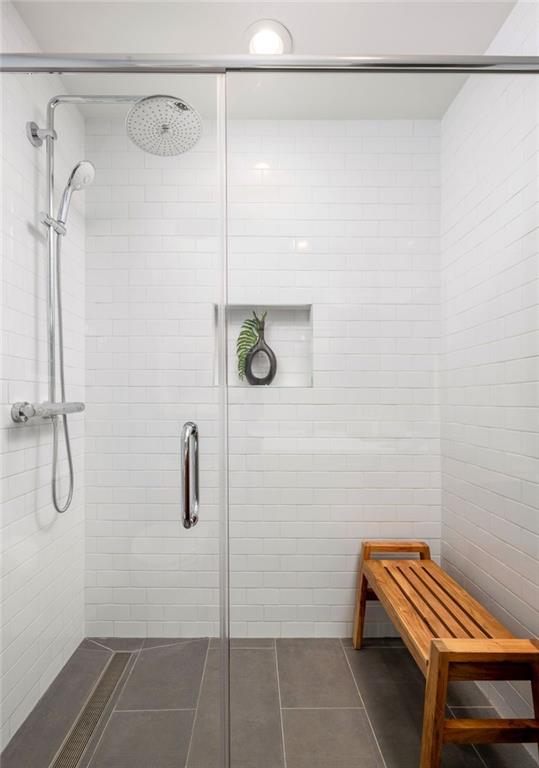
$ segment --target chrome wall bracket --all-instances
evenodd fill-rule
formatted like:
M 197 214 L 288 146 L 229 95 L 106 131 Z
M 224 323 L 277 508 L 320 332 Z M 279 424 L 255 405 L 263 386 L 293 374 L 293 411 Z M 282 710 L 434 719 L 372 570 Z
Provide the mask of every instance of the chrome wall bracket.
M 45 402 L 38 404 L 30 403 L 26 401 L 13 403 L 11 410 L 11 418 L 16 423 L 26 423 L 33 419 L 42 418 L 52 418 L 61 415 L 80 412 L 85 409 L 85 404 L 81 402 L 61 402 L 57 403 L 49 402 Z
M 40 217 L 42 223 L 55 231 L 58 235 L 65 236 L 67 231 L 65 225 L 45 212 L 41 212 Z
M 31 144 L 35 147 L 40 147 L 48 136 L 56 140 L 57 136 L 56 131 L 44 128 L 40 128 L 33 120 L 26 123 L 26 135 Z

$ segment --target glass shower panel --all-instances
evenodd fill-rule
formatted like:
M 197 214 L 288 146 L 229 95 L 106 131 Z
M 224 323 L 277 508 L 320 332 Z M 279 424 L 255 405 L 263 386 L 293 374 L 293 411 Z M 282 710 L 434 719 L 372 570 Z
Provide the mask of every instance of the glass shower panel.
M 93 759 L 112 766 L 125 727 L 131 733 L 126 746 L 139 760 L 149 748 L 146 764 L 161 763 L 160 750 L 171 749 L 178 764 L 199 768 L 210 750 L 214 765 L 222 765 L 221 675 L 219 645 L 224 595 L 220 578 L 221 536 L 225 511 L 223 374 L 219 343 L 225 280 L 222 232 L 222 139 L 218 111 L 222 76 L 94 74 L 3 76 L 3 282 L 5 412 L 16 402 L 40 403 L 48 400 L 47 234 L 63 246 L 60 260 L 66 400 L 84 403 L 84 412 L 69 415 L 75 476 L 73 501 L 64 514 L 55 513 L 51 501 L 51 422 L 44 419 L 8 425 L 5 431 L 13 472 L 5 508 L 9 535 L 4 536 L 5 602 L 18 606 L 11 621 L 7 613 L 2 667 L 6 674 L 17 664 L 18 689 L 4 688 L 3 722 L 19 725 L 39 699 L 44 676 L 51 682 L 74 651 L 83 667 L 86 659 L 108 661 L 111 652 L 131 654 L 98 745 Z M 65 445 L 61 431 L 58 494 L 64 504 L 69 487 Z M 54 153 L 54 194 L 50 211 L 47 202 L 47 142 Z M 59 206 L 70 175 L 79 162 L 86 161 L 71 180 L 69 214 Z M 29 142 L 24 127 L 34 120 L 34 138 L 46 140 Z M 47 119 L 54 118 L 54 138 L 46 139 Z M 24 726 L 11 749 L 24 748 Z M 13 765 L 21 764 L 21 752 L 14 752 Z M 59 744 L 47 744 L 54 755 Z
M 230 623 L 231 765 L 271 767 L 353 765 L 378 766 L 395 761 L 394 727 L 402 723 L 397 755 L 419 764 L 422 707 L 410 708 L 412 689 L 421 703 L 424 684 L 379 603 L 369 602 L 366 616 L 366 648 L 356 652 L 351 643 L 356 577 L 362 539 L 421 539 L 429 543 L 433 557 L 521 634 L 534 634 L 537 563 L 532 551 L 537 519 L 537 453 L 536 449 L 538 276 L 537 245 L 539 78 L 525 75 L 402 74 L 261 72 L 228 74 L 228 359 L 230 534 Z M 253 352 L 262 336 L 276 357 Z M 514 763 L 525 763 L 525 753 L 515 745 Z
M 231 766 L 337 765 L 381 764 L 378 747 L 358 694 L 350 642 L 359 546 L 364 538 L 425 538 L 439 556 L 440 498 L 440 444 L 437 378 L 440 347 L 439 264 L 441 117 L 466 77 L 352 73 L 260 73 L 228 74 L 228 312 L 230 512 Z M 249 382 L 246 349 L 264 313 L 264 338 L 275 354 L 277 373 L 268 385 Z M 371 637 L 395 634 L 380 606 L 369 607 L 367 622 Z M 270 370 L 262 353 L 250 360 L 259 378 Z

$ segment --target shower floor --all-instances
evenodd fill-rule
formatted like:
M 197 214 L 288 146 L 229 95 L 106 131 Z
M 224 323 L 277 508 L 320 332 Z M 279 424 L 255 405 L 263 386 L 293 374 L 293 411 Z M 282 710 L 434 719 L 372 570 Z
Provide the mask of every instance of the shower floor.
M 325 639 L 238 639 L 231 641 L 231 768 L 418 768 L 424 679 L 399 640 L 370 640 L 361 652 L 354 651 L 349 640 Z M 78 766 L 82 768 L 218 768 L 219 744 L 219 644 L 217 640 L 117 639 L 87 639 L 82 643 L 10 743 L 1 758 L 2 768 L 48 768 L 113 653 L 127 650 L 132 656 Z M 445 747 L 442 768 L 536 768 L 535 762 L 520 745 Z M 496 716 L 475 684 L 452 684 L 449 702 L 453 716 Z

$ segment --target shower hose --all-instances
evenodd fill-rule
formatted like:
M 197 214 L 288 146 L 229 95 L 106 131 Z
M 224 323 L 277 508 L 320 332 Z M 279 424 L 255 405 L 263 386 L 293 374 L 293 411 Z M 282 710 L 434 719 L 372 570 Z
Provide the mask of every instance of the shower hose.
M 54 507 L 58 513 L 65 513 L 72 501 L 74 486 L 74 474 L 67 414 L 52 417 L 53 437 L 52 472 L 51 483 L 52 498 Z M 58 347 L 58 358 L 61 402 L 66 402 L 65 389 L 63 323 L 61 279 L 61 235 L 57 234 L 54 239 L 56 250 L 56 292 Z M 61 418 L 69 470 L 69 488 L 67 497 L 62 507 L 58 497 L 58 476 L 59 420 Z

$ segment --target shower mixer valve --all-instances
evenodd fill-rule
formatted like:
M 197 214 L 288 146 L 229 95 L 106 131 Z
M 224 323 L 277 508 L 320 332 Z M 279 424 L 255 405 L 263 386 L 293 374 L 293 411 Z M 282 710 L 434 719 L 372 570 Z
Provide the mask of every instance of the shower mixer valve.
M 57 403 L 49 402 L 45 402 L 38 404 L 34 404 L 26 401 L 23 401 L 12 404 L 11 413 L 12 420 L 16 423 L 26 423 L 33 419 L 42 418 L 52 418 L 70 413 L 76 413 L 85 410 L 85 404 L 81 402 L 61 402 Z

